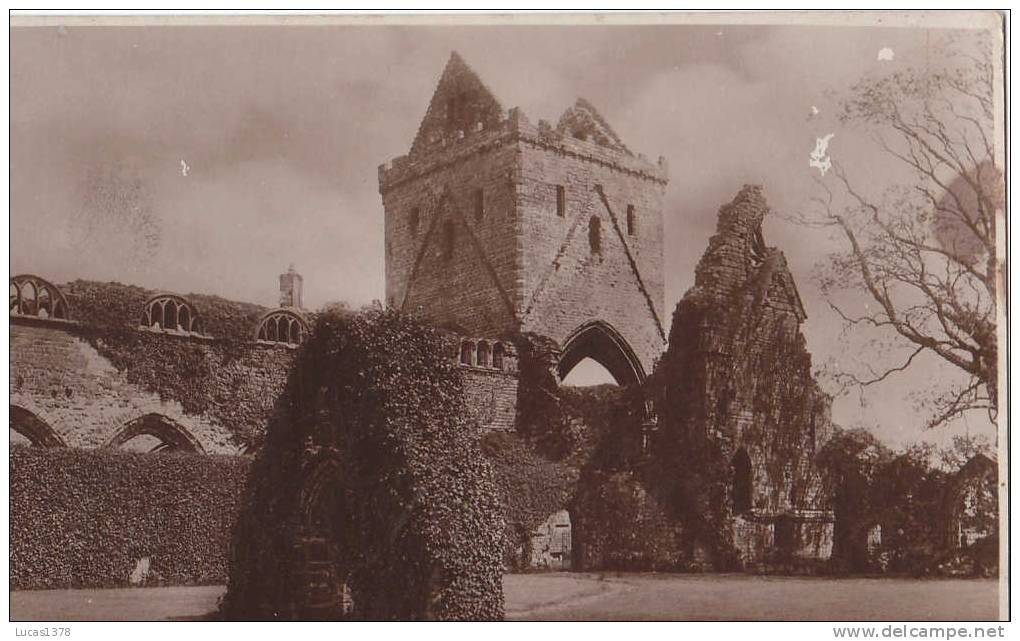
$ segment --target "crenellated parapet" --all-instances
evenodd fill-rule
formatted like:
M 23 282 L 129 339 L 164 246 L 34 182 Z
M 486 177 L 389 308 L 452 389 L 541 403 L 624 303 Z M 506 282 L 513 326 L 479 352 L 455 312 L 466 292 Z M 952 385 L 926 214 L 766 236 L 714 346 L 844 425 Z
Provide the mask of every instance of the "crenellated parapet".
M 473 127 L 459 131 L 454 135 L 437 139 L 433 145 L 417 152 L 397 157 L 378 167 L 379 191 L 384 194 L 393 188 L 410 180 L 422 178 L 490 151 L 522 142 L 540 148 L 554 151 L 565 156 L 598 164 L 616 171 L 664 185 L 668 182 L 668 161 L 661 155 L 654 164 L 642 154 L 633 155 L 620 143 L 605 143 L 606 138 L 589 135 L 565 125 L 554 127 L 545 119 L 533 124 L 520 109 L 515 107 L 508 111 L 505 118 L 494 124 L 479 122 Z

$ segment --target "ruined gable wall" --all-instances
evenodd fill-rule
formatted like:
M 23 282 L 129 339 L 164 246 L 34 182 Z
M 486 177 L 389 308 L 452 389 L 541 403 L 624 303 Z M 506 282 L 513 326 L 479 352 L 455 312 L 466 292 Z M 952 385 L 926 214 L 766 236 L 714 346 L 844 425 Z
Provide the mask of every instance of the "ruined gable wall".
M 678 369 L 689 376 L 677 391 L 678 402 L 686 405 L 690 424 L 685 428 L 703 430 L 724 442 L 729 457 L 743 446 L 752 460 L 754 486 L 753 507 L 762 514 L 822 508 L 818 478 L 812 456 L 829 434 L 829 400 L 819 389 L 810 374 L 811 359 L 799 328 L 804 313 L 781 251 L 764 246 L 759 229 L 768 209 L 759 187 L 746 187 L 720 213 L 717 231 L 697 268 L 696 283 L 677 307 L 671 332 L 670 349 L 680 354 Z
M 542 334 L 561 342 L 582 323 L 598 319 L 612 324 L 636 351 L 647 374 L 664 347 L 659 325 L 663 320 L 664 290 L 662 267 L 662 210 L 665 187 L 665 169 L 587 141 L 578 140 L 522 121 L 519 126 L 522 163 L 518 200 L 522 240 L 522 314 L 524 330 Z M 602 254 L 593 256 L 589 244 L 589 221 L 593 215 L 601 220 Z M 565 187 L 566 212 L 563 217 L 557 216 L 557 185 Z M 627 205 L 634 205 L 636 227 L 634 235 L 627 235 Z M 595 188 L 601 185 L 616 218 L 615 225 Z M 620 237 L 622 233 L 641 278 L 640 286 Z

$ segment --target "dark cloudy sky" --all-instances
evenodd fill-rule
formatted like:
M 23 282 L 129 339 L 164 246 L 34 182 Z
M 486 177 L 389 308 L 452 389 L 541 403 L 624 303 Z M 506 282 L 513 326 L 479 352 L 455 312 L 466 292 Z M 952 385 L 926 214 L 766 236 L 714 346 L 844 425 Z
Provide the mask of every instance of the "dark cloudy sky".
M 798 211 L 817 188 L 807 159 L 817 137 L 835 132 L 829 150 L 862 185 L 880 184 L 892 171 L 861 136 L 844 130 L 835 119 L 834 96 L 863 75 L 925 64 L 941 32 L 896 28 L 761 26 L 409 27 L 361 26 L 240 27 L 93 27 L 52 25 L 11 29 L 11 271 L 36 273 L 59 283 L 76 278 L 114 280 L 181 292 L 204 292 L 273 306 L 277 293 L 276 276 L 292 262 L 304 276 L 308 307 L 339 300 L 360 304 L 384 297 L 382 210 L 377 188 L 377 165 L 407 151 L 450 50 L 458 50 L 507 108 L 519 105 L 532 120 L 555 120 L 579 95 L 591 100 L 633 150 L 669 159 L 665 238 L 667 306 L 670 310 L 693 282 L 693 269 L 714 228 L 717 209 L 747 183 L 761 183 L 776 211 Z M 833 247 L 825 232 L 804 231 L 774 216 L 765 226 L 766 241 L 785 250 L 809 312 L 804 329 L 816 361 L 854 357 L 837 337 L 838 325 L 811 280 L 812 267 Z M 952 375 L 930 358 L 923 378 L 908 375 L 873 390 L 866 408 L 849 397 L 836 401 L 834 417 L 844 425 L 864 424 L 895 445 L 944 435 L 920 432 L 921 419 L 906 399 L 911 392 Z M 974 417 L 954 429 L 991 432 L 986 420 Z M 879 61 L 877 53 L 886 46 L 895 52 L 893 61 Z

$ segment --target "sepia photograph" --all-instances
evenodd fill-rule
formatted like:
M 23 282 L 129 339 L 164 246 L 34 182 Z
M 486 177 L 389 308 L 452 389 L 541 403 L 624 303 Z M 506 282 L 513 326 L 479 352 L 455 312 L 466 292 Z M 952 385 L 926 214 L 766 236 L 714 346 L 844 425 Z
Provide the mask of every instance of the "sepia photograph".
M 12 13 L 9 19 L 9 620 L 19 636 L 73 636 L 73 622 L 168 622 L 175 637 L 210 622 L 485 621 L 843 622 L 818 628 L 825 636 L 1000 637 L 1009 618 L 1007 157 L 1008 11 L 902 11 L 295 13 Z

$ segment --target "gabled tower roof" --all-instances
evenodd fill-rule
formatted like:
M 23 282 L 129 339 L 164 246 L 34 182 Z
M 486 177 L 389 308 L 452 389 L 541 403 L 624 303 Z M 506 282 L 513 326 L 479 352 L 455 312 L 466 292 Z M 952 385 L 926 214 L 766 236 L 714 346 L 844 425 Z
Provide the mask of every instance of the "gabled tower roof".
M 567 109 L 561 116 L 557 125 L 558 132 L 583 140 L 590 140 L 598 145 L 631 155 L 632 154 L 612 128 L 591 103 L 583 98 L 578 98 L 574 106 Z
M 413 156 L 433 145 L 447 143 L 457 140 L 468 132 L 497 126 L 504 117 L 502 105 L 455 50 L 446 64 L 410 151 Z

